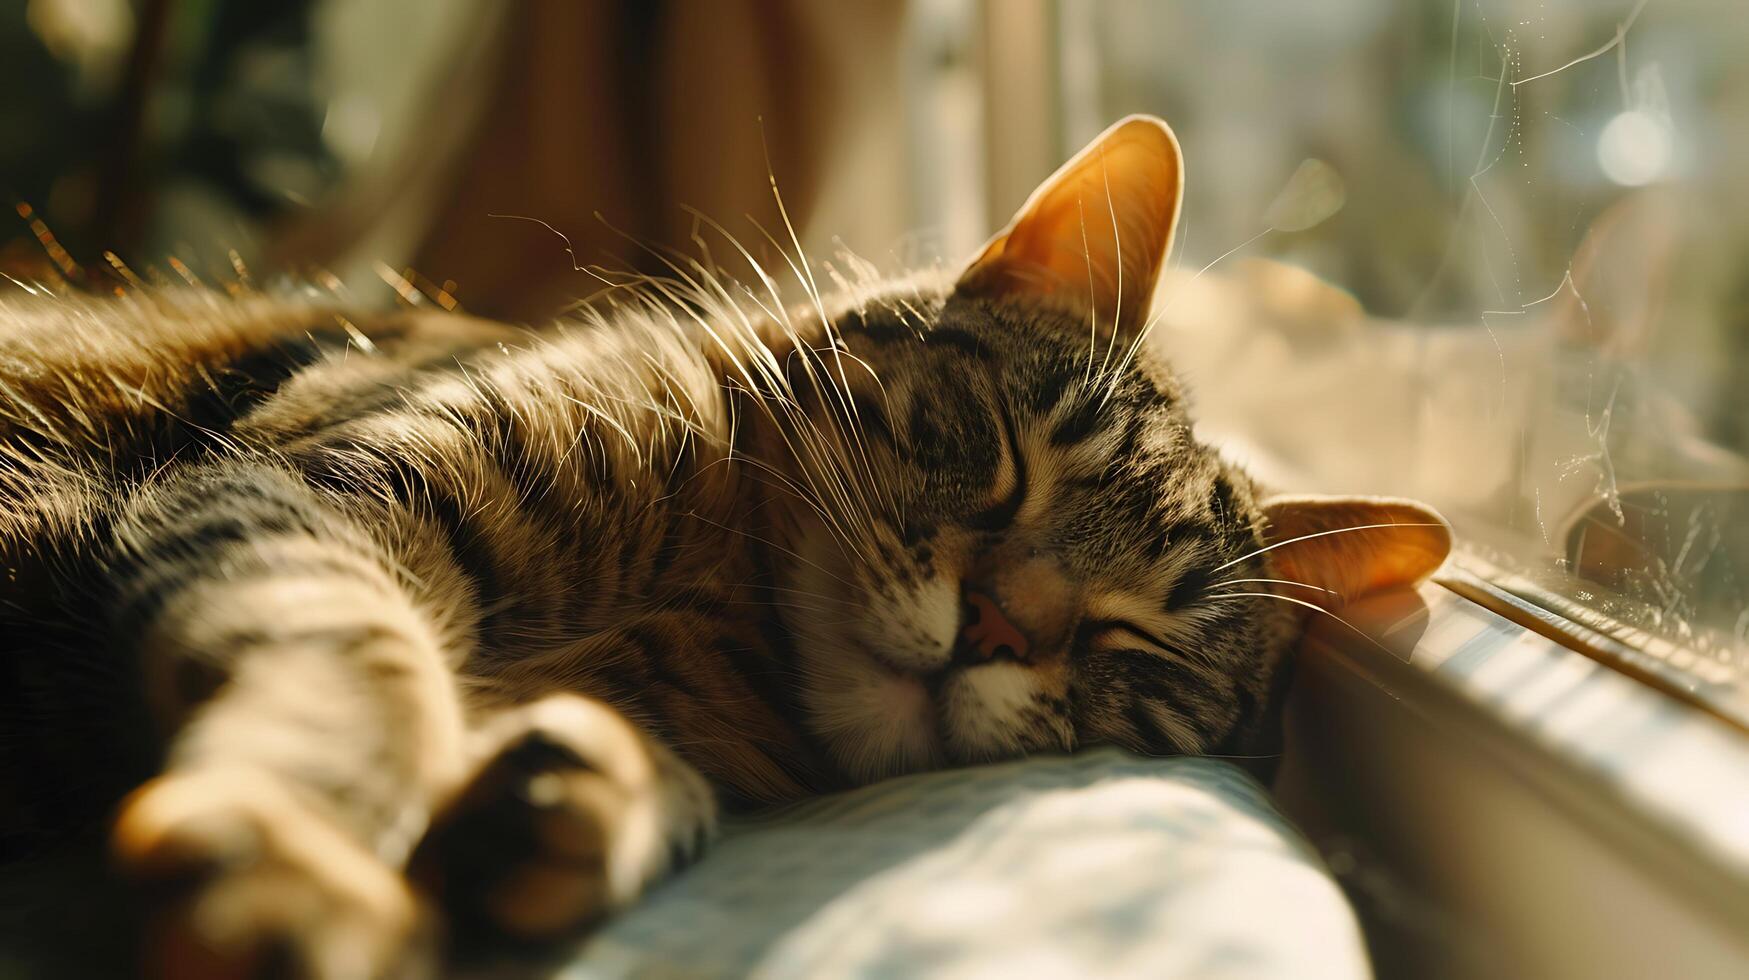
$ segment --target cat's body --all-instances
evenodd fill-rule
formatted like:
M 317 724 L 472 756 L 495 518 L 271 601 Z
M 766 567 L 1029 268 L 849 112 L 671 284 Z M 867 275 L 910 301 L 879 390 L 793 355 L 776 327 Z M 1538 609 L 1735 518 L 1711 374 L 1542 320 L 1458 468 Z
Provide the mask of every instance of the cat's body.
M 479 709 L 567 689 L 598 695 L 643 724 L 660 723 L 678 743 L 712 743 L 722 784 L 749 800 L 780 799 L 831 784 L 824 767 L 812 763 L 788 720 L 730 665 L 753 677 L 782 668 L 764 664 L 759 584 L 763 577 L 756 491 L 741 466 L 725 465 L 734 434 L 727 393 L 699 350 L 632 313 L 607 324 L 578 322 L 537 332 L 442 314 L 370 316 L 266 299 L 250 305 L 204 296 L 143 296 L 125 303 L 15 302 L 7 307 L 9 360 L 5 381 L 23 415 L 3 430 L 10 454 L 3 539 L 10 569 L 44 601 L 70 600 L 61 620 L 89 633 L 87 646 L 113 645 L 103 630 L 149 625 L 77 620 L 77 607 L 89 601 L 162 602 L 162 597 L 97 597 L 106 584 L 122 590 L 132 566 L 162 564 L 154 540 L 203 499 L 223 498 L 232 483 L 325 509 L 357 527 L 426 617 L 465 698 Z M 75 465 L 39 462 L 41 412 L 62 413 L 53 423 Z M 710 655 L 667 634 L 720 631 Z M 91 548 L 104 552 L 102 581 L 80 581 Z M 84 446 L 74 414 L 109 422 Z M 43 382 L 52 377 L 92 379 L 73 391 Z M 8 630 L 7 644 L 36 644 L 30 629 Z M 711 697 L 711 718 L 688 712 L 690 701 Z M 211 519 L 245 524 L 259 515 L 223 513 Z M 51 618 L 13 606 L 15 621 Z M 115 435 L 124 416 L 132 438 Z
M 0 758 L 0 828 L 101 815 L 130 784 L 160 773 L 123 803 L 111 840 L 121 865 L 139 879 L 183 882 L 152 953 L 174 972 L 280 945 L 311 975 L 365 975 L 389 968 L 417 931 L 418 906 L 400 868 L 454 915 L 520 936 L 550 936 L 625 903 L 708 834 L 716 803 L 784 800 L 907 771 L 1110 741 L 1147 752 L 1268 752 L 1282 657 L 1300 618 L 1267 594 L 1279 579 L 1347 592 L 1415 578 L 1443 553 L 1445 530 L 1405 505 L 1264 511 L 1245 477 L 1194 440 L 1176 381 L 1136 334 L 1177 213 L 1177 147 L 1159 123 L 1132 119 L 1064 169 L 957 282 L 922 278 L 784 306 L 774 294 L 739 293 L 697 268 L 540 331 L 418 313 L 366 317 L 312 305 L 142 295 L 117 304 L 32 300 L 0 306 L 0 625 L 10 694 Z M 1351 534 L 1351 567 L 1320 576 L 1278 547 L 1297 534 L 1366 523 L 1425 529 L 1393 567 Z M 1088 195 L 1090 176 L 1103 182 L 1111 232 L 1065 243 L 1064 201 Z M 1087 298 L 1064 301 L 1057 248 L 1085 264 Z

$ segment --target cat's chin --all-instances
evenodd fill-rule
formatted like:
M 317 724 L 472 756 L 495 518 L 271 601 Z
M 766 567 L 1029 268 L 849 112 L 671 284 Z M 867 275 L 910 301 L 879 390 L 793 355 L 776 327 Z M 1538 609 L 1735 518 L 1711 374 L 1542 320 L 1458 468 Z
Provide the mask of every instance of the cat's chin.
M 926 676 L 898 669 L 857 644 L 840 643 L 829 653 L 820 644 L 805 649 L 808 678 L 805 700 L 814 731 L 836 763 L 857 782 L 867 782 L 896 775 L 940 767 L 948 761 L 939 732 L 937 704 Z
M 1046 694 L 1038 672 L 1017 664 L 1000 662 L 949 670 L 932 685 L 944 749 L 953 762 L 963 764 L 979 763 L 1014 757 L 1037 751 L 1067 750 L 1074 742 L 1069 719 L 1042 710 L 1041 698 Z
M 950 665 L 928 672 L 908 670 L 870 648 L 853 643 L 823 675 L 818 673 L 808 701 L 830 755 L 859 783 L 944 766 L 988 762 L 1042 750 L 1063 750 L 1073 742 L 1066 719 L 1040 721 L 1038 715 L 1039 679 L 1025 666 L 1001 663 L 963 667 Z

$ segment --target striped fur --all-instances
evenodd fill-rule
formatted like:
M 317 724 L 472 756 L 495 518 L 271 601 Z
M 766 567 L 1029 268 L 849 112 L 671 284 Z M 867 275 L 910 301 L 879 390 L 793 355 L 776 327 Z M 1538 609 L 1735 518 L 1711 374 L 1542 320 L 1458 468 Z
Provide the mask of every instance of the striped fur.
M 1266 574 L 1261 557 L 1215 571 L 1262 543 L 1248 482 L 1191 438 L 1182 395 L 1163 366 L 1145 358 L 1112 380 L 1066 315 L 964 298 L 919 278 L 821 311 L 654 301 L 529 332 L 447 316 L 365 316 L 284 303 L 148 294 L 115 301 L 11 300 L 3 308 L 0 553 L 4 553 L 5 785 L 8 819 L 52 827 L 95 815 L 151 771 L 215 765 L 266 769 L 311 792 L 318 809 L 392 863 L 402 862 L 437 808 L 467 782 L 470 731 L 510 707 L 566 692 L 592 696 L 686 760 L 732 801 L 776 801 L 919 768 L 1111 741 L 1151 752 L 1248 751 L 1290 626 L 1259 600 L 1204 601 L 1215 580 Z M 1073 594 L 1059 659 L 949 670 L 962 615 L 961 581 L 979 557 L 1022 548 L 1058 553 Z
M 14 846 L 30 831 L 102 819 L 130 789 L 111 837 L 122 865 L 143 879 L 187 881 L 159 952 L 193 948 L 246 958 L 277 941 L 315 976 L 379 972 L 420 935 L 423 895 L 497 931 L 546 936 L 623 905 L 710 832 L 718 796 L 734 804 L 785 800 L 917 769 L 1112 742 L 1150 753 L 1267 753 L 1284 652 L 1298 625 L 1287 604 L 1220 594 L 1224 582 L 1272 578 L 1251 482 L 1192 437 L 1183 391 L 1147 344 L 1119 345 L 1069 308 L 923 275 L 893 283 L 851 274 L 834 297 L 808 287 L 798 303 L 676 262 L 674 277 L 623 286 L 559 324 L 528 330 L 446 314 L 360 314 L 309 301 L 140 293 L 113 300 L 14 298 L 0 302 L 0 825 Z M 961 642 L 971 585 L 1005 599 L 1035 645 L 1027 656 L 967 661 Z
M 19 642 L 31 642 L 24 623 L 56 620 L 55 599 L 108 594 L 110 622 L 83 621 L 133 638 L 149 630 L 173 591 L 200 577 L 219 552 L 257 534 L 286 536 L 285 552 L 251 556 L 279 574 L 307 560 L 314 578 L 354 560 L 406 595 L 473 704 L 519 703 L 558 689 L 592 693 L 675 741 L 700 743 L 698 765 L 740 798 L 771 800 L 912 767 L 900 757 L 863 761 L 832 749 L 831 691 L 804 698 L 847 645 L 917 645 L 920 662 L 951 648 L 961 612 L 957 568 L 992 541 L 1025 533 L 1061 550 L 1083 595 L 1083 625 L 1130 620 L 1185 651 L 1179 658 L 1223 689 L 1269 646 L 1234 632 L 1234 624 L 1269 621 L 1252 605 L 1198 606 L 1194 586 L 1261 540 L 1248 482 L 1191 438 L 1182 395 L 1163 366 L 1144 359 L 1112 386 L 1066 316 L 959 299 L 918 280 L 845 308 L 828 328 L 816 313 L 714 328 L 668 308 L 527 332 L 450 317 L 345 318 L 374 348 L 363 351 L 330 311 L 265 302 L 256 310 L 201 296 L 143 296 L 115 302 L 15 301 L 6 306 L 4 520 L 0 527 Z M 1052 728 L 1156 750 L 1198 751 L 1227 739 L 1237 718 L 1228 699 L 1179 706 L 1196 738 L 1173 745 L 1102 718 Z M 1023 468 L 1025 499 L 997 525 L 977 524 L 988 503 L 1012 491 Z M 930 731 L 934 763 L 989 755 Z M 1073 745 L 1014 732 L 1002 750 Z M 117 335 L 132 341 L 111 364 L 99 359 Z M 849 639 L 840 612 L 867 610 Z M 1090 651 L 1122 640 L 1084 635 Z M 1262 573 L 1261 559 L 1223 574 Z

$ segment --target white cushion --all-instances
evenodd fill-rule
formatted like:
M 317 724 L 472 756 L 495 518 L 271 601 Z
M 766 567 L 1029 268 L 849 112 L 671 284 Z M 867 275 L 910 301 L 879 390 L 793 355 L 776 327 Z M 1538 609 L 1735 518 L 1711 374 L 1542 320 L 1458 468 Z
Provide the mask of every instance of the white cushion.
M 1082 754 L 917 775 L 733 821 L 706 860 L 655 890 L 642 905 L 601 928 L 558 972 L 565 977 L 990 977 L 1105 976 L 1349 980 L 1371 976 L 1352 909 L 1313 852 L 1274 809 L 1260 785 L 1235 766 L 1209 759 L 1150 759 L 1102 748 Z

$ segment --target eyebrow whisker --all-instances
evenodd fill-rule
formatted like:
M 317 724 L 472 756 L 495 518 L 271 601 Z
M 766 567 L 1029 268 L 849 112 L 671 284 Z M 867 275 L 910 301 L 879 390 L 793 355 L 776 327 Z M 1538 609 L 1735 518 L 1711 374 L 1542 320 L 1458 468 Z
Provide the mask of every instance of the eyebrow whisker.
M 1213 585 L 1218 586 L 1251 583 L 1260 583 L 1286 585 L 1312 589 L 1339 597 L 1343 595 L 1335 590 L 1308 583 L 1284 579 L 1255 577 L 1257 578 L 1243 578 L 1225 579 Z

